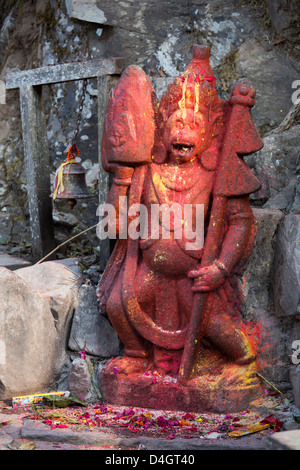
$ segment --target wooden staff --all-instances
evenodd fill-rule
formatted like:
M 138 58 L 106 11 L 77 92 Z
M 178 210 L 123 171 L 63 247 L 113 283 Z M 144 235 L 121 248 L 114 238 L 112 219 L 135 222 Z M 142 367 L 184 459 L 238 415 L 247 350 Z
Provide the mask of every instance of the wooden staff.
M 219 243 L 220 243 L 227 201 L 226 194 L 234 181 L 238 179 L 235 168 L 229 167 L 234 156 L 236 159 L 236 143 L 238 142 L 242 122 L 245 118 L 245 107 L 249 107 L 254 105 L 254 101 L 255 91 L 251 84 L 248 80 L 243 79 L 237 82 L 233 89 L 230 101 L 232 107 L 222 149 L 214 191 L 213 201 L 208 230 L 205 243 L 203 256 L 200 265 L 201 268 L 206 267 L 213 263 L 218 254 Z M 179 383 L 184 383 L 189 379 L 197 346 L 200 339 L 204 332 L 203 324 L 209 296 L 207 293 L 196 292 L 194 298 L 193 307 L 187 334 L 187 337 L 181 361 L 178 378 Z

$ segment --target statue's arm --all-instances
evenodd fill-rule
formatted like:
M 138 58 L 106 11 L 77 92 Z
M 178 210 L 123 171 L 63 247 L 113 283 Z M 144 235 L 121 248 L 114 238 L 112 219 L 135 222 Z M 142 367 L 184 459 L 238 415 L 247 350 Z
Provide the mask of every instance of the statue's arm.
M 249 201 L 249 196 L 245 196 L 238 198 L 229 198 L 227 203 L 228 215 L 228 229 L 225 237 L 222 246 L 218 259 L 219 266 L 224 266 L 228 274 L 230 274 L 243 253 L 246 247 L 253 224 L 254 218 L 252 210 Z
M 221 286 L 225 280 L 230 274 L 244 252 L 248 241 L 253 222 L 253 214 L 249 202 L 249 196 L 235 198 L 228 198 L 227 206 L 228 220 L 228 227 L 222 245 L 218 258 L 209 266 L 189 272 L 189 277 L 196 279 L 192 291 L 204 292 L 212 290 Z

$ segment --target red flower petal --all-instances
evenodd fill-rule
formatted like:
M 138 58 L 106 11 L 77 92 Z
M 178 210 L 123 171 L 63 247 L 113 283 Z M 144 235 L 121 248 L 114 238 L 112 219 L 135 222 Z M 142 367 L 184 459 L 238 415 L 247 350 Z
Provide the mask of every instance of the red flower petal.
M 204 77 L 203 80 L 210 81 L 214 81 L 217 79 L 214 77 Z
M 183 419 L 194 419 L 194 415 L 188 412 L 183 416 Z
M 269 415 L 261 421 L 260 420 L 260 424 L 267 424 L 272 423 L 272 426 L 275 432 L 281 431 L 280 430 L 282 426 L 283 422 L 284 421 L 281 421 L 273 416 L 274 415 Z

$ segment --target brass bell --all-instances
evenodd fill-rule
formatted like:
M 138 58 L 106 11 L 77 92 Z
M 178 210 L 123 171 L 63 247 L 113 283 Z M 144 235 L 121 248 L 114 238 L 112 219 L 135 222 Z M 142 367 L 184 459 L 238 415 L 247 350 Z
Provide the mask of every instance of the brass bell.
M 85 177 L 86 172 L 82 166 L 75 161 L 75 154 L 73 150 L 73 146 L 71 146 L 68 152 L 68 157 L 59 168 L 56 173 L 54 190 L 50 196 L 54 199 L 67 199 L 69 204 L 70 208 L 74 207 L 77 199 L 89 198 L 93 196 L 89 191 L 86 184 Z

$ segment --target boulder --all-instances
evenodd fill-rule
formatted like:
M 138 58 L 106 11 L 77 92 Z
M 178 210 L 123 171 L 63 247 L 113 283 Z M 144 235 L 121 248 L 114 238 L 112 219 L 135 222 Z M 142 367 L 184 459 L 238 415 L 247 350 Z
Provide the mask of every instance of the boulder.
M 91 22 L 101 24 L 105 24 L 107 21 L 103 11 L 99 8 L 98 8 L 96 4 L 96 0 L 66 0 L 65 3 L 68 15 L 72 18 L 79 20 Z
M 0 272 L 0 399 L 6 399 L 18 395 L 35 393 L 47 391 L 49 386 L 54 380 L 66 359 L 66 346 L 69 330 L 69 326 L 73 311 L 77 303 L 76 283 L 78 282 L 78 274 L 72 271 L 69 267 L 57 262 L 46 262 L 42 264 L 24 268 L 14 271 L 1 267 Z
M 88 283 L 80 286 L 78 290 L 78 304 L 75 310 L 70 335 L 68 346 L 73 351 L 85 350 L 87 354 L 98 357 L 105 358 L 118 355 L 120 351 L 120 345 L 118 337 L 115 331 L 111 325 L 108 319 L 100 315 L 96 295 L 96 291 L 95 287 Z
M 83 279 L 81 270 L 75 258 L 69 260 L 55 261 L 50 261 L 34 265 L 31 267 L 18 270 L 18 275 L 26 281 L 31 287 L 31 288 L 47 298 L 48 300 L 52 315 L 56 323 L 56 328 L 59 333 L 62 329 L 62 334 L 65 335 L 65 316 L 69 311 L 71 314 L 78 304 L 78 288 Z
M 70 213 L 61 213 L 57 211 L 54 211 L 52 215 L 54 224 L 59 225 L 61 225 L 68 228 L 73 228 L 80 223 L 78 219 L 74 214 Z
M 87 364 L 83 358 L 77 358 L 73 360 L 69 377 L 68 390 L 73 394 L 78 397 L 85 398 L 89 393 L 91 386 L 91 378 Z

